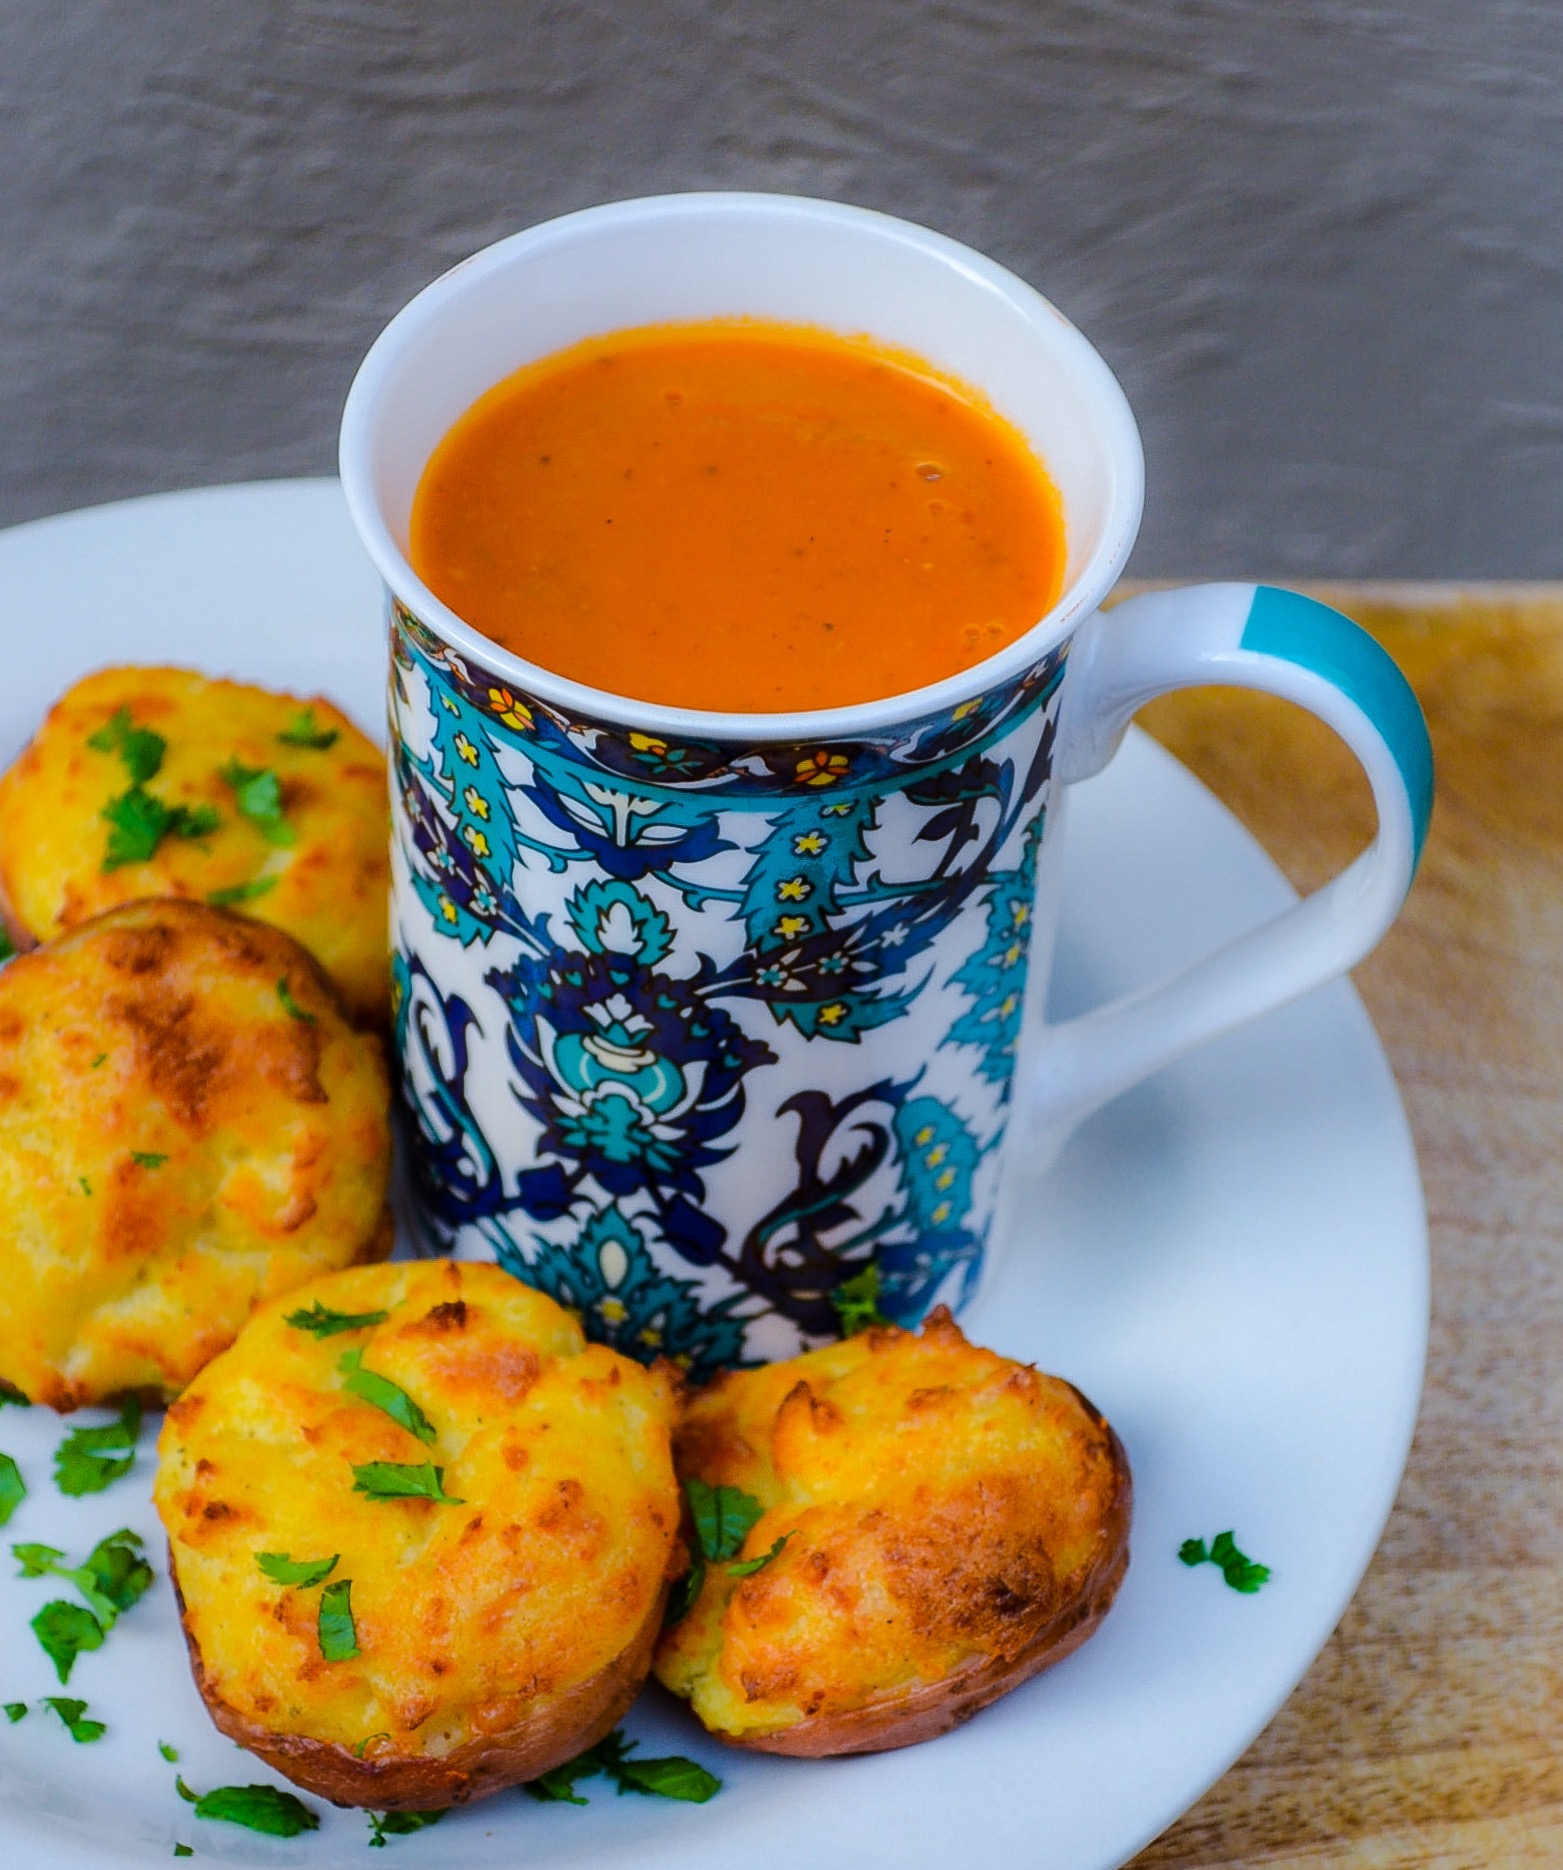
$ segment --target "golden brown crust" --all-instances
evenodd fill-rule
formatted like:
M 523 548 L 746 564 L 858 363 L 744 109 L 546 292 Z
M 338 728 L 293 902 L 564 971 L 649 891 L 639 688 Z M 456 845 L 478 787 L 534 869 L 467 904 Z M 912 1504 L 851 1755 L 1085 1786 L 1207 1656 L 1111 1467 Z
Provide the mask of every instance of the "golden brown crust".
M 332 987 L 310 955 L 282 931 L 206 905 L 159 899 L 125 906 L 19 957 L 0 970 L 0 1376 L 35 1400 L 64 1411 L 129 1393 L 170 1398 L 231 1341 L 256 1304 L 323 1271 L 389 1253 L 389 1081 L 380 1041 L 349 1024 Z
M 503 1731 L 466 1742 L 442 1757 L 380 1757 L 371 1745 L 362 1757 L 346 1746 L 301 1735 L 275 1733 L 231 1708 L 209 1682 L 177 1582 L 176 1596 L 195 1683 L 217 1729 L 302 1788 L 342 1805 L 384 1810 L 433 1810 L 467 1802 L 537 1778 L 574 1757 L 611 1731 L 636 1699 L 647 1676 L 667 1597 L 666 1584 L 650 1607 L 641 1627 L 624 1650 L 591 1678 L 558 1694 Z
M 806 1717 L 787 1729 L 755 1736 L 720 1735 L 735 1747 L 805 1759 L 897 1749 L 935 1738 L 960 1726 L 985 1707 L 1076 1650 L 1092 1635 L 1110 1608 L 1128 1567 L 1132 1488 L 1127 1458 L 1117 1435 L 1106 1424 L 1118 1481 L 1106 1521 L 1100 1554 L 1065 1602 L 1038 1626 L 1015 1656 L 997 1654 L 971 1660 L 947 1678 L 883 1693 L 869 1705 L 843 1712 Z
M 366 1267 L 324 1278 L 259 1312 L 231 1350 L 213 1362 L 167 1412 L 154 1499 L 169 1538 L 170 1564 L 197 1683 L 218 1727 L 304 1786 L 344 1803 L 428 1809 L 473 1798 L 545 1772 L 599 1739 L 628 1707 L 648 1668 L 669 1582 L 683 1567 L 671 1449 L 679 1387 L 668 1367 L 646 1369 L 586 1341 L 574 1316 L 492 1264 L 433 1261 Z M 408 1497 L 361 1484 L 365 1468 L 437 1468 L 441 1486 Z M 320 1624 L 326 1592 L 339 1590 L 353 1622 L 348 1653 L 327 1655 Z M 358 1321 L 317 1335 L 307 1316 L 316 1305 Z M 279 1580 L 274 1554 L 327 1570 Z M 387 1410 L 385 1384 L 418 1412 Z
M 739 1551 L 740 1570 L 712 1562 L 692 1610 L 663 1635 L 654 1669 L 718 1737 L 741 1747 L 810 1757 L 900 1747 L 945 1731 L 1084 1641 L 1108 1609 L 1126 1567 L 1132 1490 L 1125 1452 L 1111 1428 L 1072 1385 L 969 1344 L 942 1307 L 917 1335 L 888 1326 L 781 1364 L 728 1373 L 690 1401 L 677 1448 L 681 1475 L 750 1493 L 763 1510 Z
M 277 693 L 180 669 L 126 666 L 100 670 L 79 681 L 55 704 L 24 751 L 0 779 L 0 914 L 18 950 L 46 941 L 124 902 L 160 896 L 203 902 L 215 892 L 248 915 L 289 932 L 322 962 L 355 1022 L 382 1027 L 388 1022 L 388 808 L 384 760 L 376 747 L 329 701 Z M 199 837 L 167 835 L 145 859 L 108 866 L 105 808 L 128 789 L 132 775 L 117 751 L 90 743 L 122 710 L 132 725 L 160 735 L 165 746 L 145 790 L 166 807 L 202 812 L 216 827 Z M 275 776 L 284 823 L 269 826 L 246 815 L 223 771 L 233 765 Z M 295 727 L 307 707 L 320 737 L 334 736 L 329 746 L 299 744 Z

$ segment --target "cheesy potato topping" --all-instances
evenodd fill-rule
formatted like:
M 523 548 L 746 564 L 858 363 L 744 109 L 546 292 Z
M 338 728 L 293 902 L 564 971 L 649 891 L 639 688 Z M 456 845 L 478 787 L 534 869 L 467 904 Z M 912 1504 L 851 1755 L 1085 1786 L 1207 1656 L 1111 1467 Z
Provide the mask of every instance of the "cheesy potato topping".
M 764 1509 L 735 1558 L 740 1566 L 782 1546 L 750 1576 L 713 1562 L 691 1611 L 663 1634 L 654 1671 L 719 1737 L 781 1751 L 840 1752 L 904 1744 L 944 1729 L 1072 1644 L 1103 1611 L 1127 1559 L 1128 1471 L 1113 1433 L 1069 1384 L 969 1343 L 942 1307 L 918 1334 L 882 1327 L 778 1364 L 726 1374 L 690 1402 L 676 1449 L 680 1475 L 749 1493 Z M 965 1703 L 941 1698 L 946 1684 L 974 1687 Z
M 313 1276 L 388 1251 L 389 1087 L 380 1041 L 349 1026 L 316 963 L 288 935 L 226 912 L 193 904 L 157 900 L 117 910 L 0 968 L 0 1377 L 33 1399 L 63 1410 L 130 1392 L 172 1396 L 236 1335 L 255 1304 Z
M 23 753 L 0 780 L 0 912 L 18 946 L 48 939 L 119 904 L 156 895 L 218 902 L 289 932 L 321 961 L 355 1021 L 383 1025 L 388 1021 L 388 798 L 384 759 L 341 710 L 321 698 L 303 699 L 175 668 L 114 667 L 84 677 L 56 703 Z M 114 847 L 114 813 L 127 816 L 134 836 Z M 161 748 L 144 738 L 125 747 L 126 731 L 156 736 Z M 122 803 L 138 787 L 142 798 Z
M 352 1270 L 320 1280 L 263 1310 L 167 1413 L 154 1498 L 166 1529 L 198 1680 L 219 1726 L 307 1786 L 362 1804 L 447 1804 L 546 1771 L 607 1732 L 642 1683 L 669 1578 L 684 1565 L 671 1448 L 678 1385 L 667 1366 L 648 1370 L 586 1340 L 574 1315 L 493 1265 L 427 1261 Z M 438 1471 L 440 1497 L 382 1497 L 363 1489 L 364 1470 L 376 1463 Z M 355 1655 L 330 1660 L 320 1619 L 323 1591 L 348 1582 Z M 427 1425 L 423 1436 L 350 1386 L 355 1368 L 397 1386 Z M 278 1584 L 261 1565 L 262 1553 L 333 1563 L 327 1584 Z M 309 1307 L 364 1321 L 322 1334 L 295 1320 Z

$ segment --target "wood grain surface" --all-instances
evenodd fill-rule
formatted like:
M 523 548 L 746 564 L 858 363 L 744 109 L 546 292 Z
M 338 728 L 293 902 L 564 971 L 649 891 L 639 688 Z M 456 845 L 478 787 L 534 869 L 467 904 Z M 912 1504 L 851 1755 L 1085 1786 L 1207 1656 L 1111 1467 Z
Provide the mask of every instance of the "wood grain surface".
M 1498 1870 L 1563 1865 L 1563 1165 L 1563 586 L 1387 586 L 1313 587 L 1374 632 L 1404 667 L 1428 715 L 1438 767 L 1438 800 L 1421 873 L 1400 922 L 1354 977 L 1387 1050 L 1409 1113 L 1429 1203 L 1434 1311 L 1425 1395 L 1409 1466 L 1381 1547 L 1334 1637 L 1269 1730 L 1202 1802 L 1135 1861 L 1135 1870 L 1267 1866 L 1344 1870 Z M 1320 883 L 1368 840 L 1373 822 L 1366 784 L 1333 734 L 1284 704 L 1242 693 L 1200 690 L 1158 702 L 1140 720 L 1240 815 L 1302 890 Z

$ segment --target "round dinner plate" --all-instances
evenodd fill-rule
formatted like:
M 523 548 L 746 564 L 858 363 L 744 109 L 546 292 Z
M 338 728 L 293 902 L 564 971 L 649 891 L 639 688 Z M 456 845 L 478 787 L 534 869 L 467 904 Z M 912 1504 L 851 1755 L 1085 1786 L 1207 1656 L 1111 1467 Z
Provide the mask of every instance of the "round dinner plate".
M 1426 1223 L 1411 1140 L 1387 1062 L 1354 990 L 1339 982 L 1176 1065 L 1091 1119 L 1044 1176 L 1017 1162 L 1007 1237 L 966 1326 L 977 1340 L 1071 1378 L 1107 1412 L 1127 1444 L 1137 1488 L 1131 1566 L 1115 1609 L 1087 1646 L 947 1737 L 900 1753 L 818 1763 L 729 1753 L 656 1690 L 644 1696 L 626 1723 L 646 1754 L 686 1753 L 722 1775 L 724 1790 L 704 1807 L 612 1793 L 603 1780 L 584 1782 L 586 1809 L 503 1795 L 387 1845 L 410 1867 L 789 1870 L 798 1865 L 940 1870 L 967 1860 L 1054 1870 L 1112 1870 L 1189 1807 L 1268 1722 L 1331 1633 L 1374 1550 L 1404 1465 L 1420 1390 L 1427 1321 Z M 335 481 L 222 487 L 107 506 L 0 533 L 0 764 L 11 760 L 53 698 L 79 674 L 110 661 L 174 662 L 336 700 L 372 732 L 382 728 L 384 644 L 377 580 L 354 541 Z M 31 1489 L 2 1538 L 52 1543 L 75 1559 L 122 1524 L 144 1534 L 160 1580 L 62 1687 L 26 1625 L 41 1604 L 69 1588 L 0 1571 L 0 1701 L 33 1704 L 17 1724 L 0 1721 L 0 1860 L 11 1870 L 120 1870 L 168 1863 L 180 1841 L 202 1861 L 331 1867 L 364 1862 L 366 1817 L 321 1805 L 321 1830 L 286 1842 L 194 1817 L 175 1791 L 176 1770 L 196 1791 L 274 1777 L 214 1732 L 190 1681 L 149 1501 L 154 1421 L 144 1429 L 134 1470 L 101 1495 L 62 1500 L 49 1477 L 62 1423 L 43 1409 L 0 1409 L 0 1449 L 15 1457 Z M 1133 733 L 1109 769 L 1071 794 L 1054 1005 L 1068 1011 L 1127 990 L 1285 906 L 1292 892 L 1252 839 L 1196 781 L 1144 736 Z M 1214 1567 L 1179 1563 L 1180 1543 L 1227 1529 L 1273 1576 L 1254 1596 L 1228 1590 Z M 40 1697 L 81 1697 L 107 1734 L 78 1746 Z

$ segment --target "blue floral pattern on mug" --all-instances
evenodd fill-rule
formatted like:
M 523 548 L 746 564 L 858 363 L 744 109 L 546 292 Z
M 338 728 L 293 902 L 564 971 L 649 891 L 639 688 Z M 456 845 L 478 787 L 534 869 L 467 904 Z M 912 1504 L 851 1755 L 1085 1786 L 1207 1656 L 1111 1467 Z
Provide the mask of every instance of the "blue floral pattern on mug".
M 999 690 L 873 739 L 815 744 L 696 742 L 565 714 L 472 668 L 398 604 L 392 605 L 396 932 L 393 1000 L 416 1183 L 431 1245 L 498 1261 L 580 1313 L 590 1336 L 640 1358 L 668 1354 L 701 1379 L 722 1366 L 784 1355 L 837 1334 L 833 1288 L 874 1262 L 886 1314 L 913 1323 L 940 1300 L 958 1306 L 973 1290 L 996 1193 L 998 1158 L 1021 1024 L 1032 906 L 1064 651 Z

